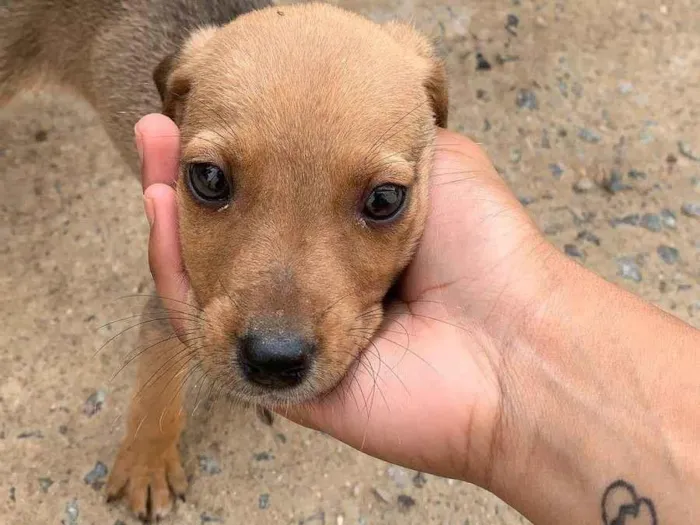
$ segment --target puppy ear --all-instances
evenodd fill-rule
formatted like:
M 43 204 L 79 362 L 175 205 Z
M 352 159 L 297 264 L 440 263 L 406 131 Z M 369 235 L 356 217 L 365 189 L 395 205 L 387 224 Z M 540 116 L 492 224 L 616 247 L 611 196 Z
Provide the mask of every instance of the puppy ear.
M 217 30 L 213 27 L 207 27 L 198 30 L 191 35 L 179 52 L 166 56 L 153 71 L 153 79 L 160 95 L 162 106 L 162 113 L 172 119 L 176 124 L 180 125 L 183 115 L 187 97 L 191 88 L 191 77 L 189 73 L 197 52 L 201 50 Z
M 449 109 L 448 82 L 446 70 L 443 60 L 439 58 L 434 47 L 425 36 L 420 33 L 411 25 L 396 21 L 385 23 L 383 28 L 399 43 L 415 53 L 427 62 L 427 72 L 423 82 L 430 101 L 432 105 L 436 125 L 442 128 L 447 128 Z

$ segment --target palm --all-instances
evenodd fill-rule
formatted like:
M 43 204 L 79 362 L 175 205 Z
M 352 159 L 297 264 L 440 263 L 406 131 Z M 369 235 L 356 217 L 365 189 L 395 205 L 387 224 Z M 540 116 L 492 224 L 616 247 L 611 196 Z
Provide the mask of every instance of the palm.
M 399 300 L 387 310 L 384 325 L 341 387 L 321 404 L 302 414 L 303 420 L 370 454 L 414 468 L 463 476 L 470 457 L 478 458 L 482 465 L 488 465 L 488 449 L 492 446 L 499 410 L 501 349 L 514 320 L 509 308 L 530 284 L 520 276 L 543 265 L 532 253 L 543 243 L 532 223 L 478 148 L 457 135 L 441 133 L 431 192 L 432 209 L 421 245 L 404 279 Z M 468 466 L 473 480 L 488 483 L 488 473 L 475 463 Z

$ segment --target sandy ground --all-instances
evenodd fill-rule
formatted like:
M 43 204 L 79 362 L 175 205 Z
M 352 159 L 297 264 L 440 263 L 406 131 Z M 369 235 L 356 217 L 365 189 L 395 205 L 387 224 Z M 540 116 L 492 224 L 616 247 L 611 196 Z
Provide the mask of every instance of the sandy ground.
M 550 238 L 557 245 L 591 269 L 700 327 L 700 220 L 692 203 L 700 207 L 700 19 L 695 0 L 579 1 L 484 0 L 439 2 L 425 0 L 337 1 L 381 21 L 396 16 L 415 19 L 419 26 L 442 40 L 452 79 L 452 126 L 482 142 L 509 183 Z M 23 524 L 118 524 L 132 521 L 122 506 L 105 506 L 98 461 L 110 467 L 120 438 L 133 370 L 117 373 L 136 336 L 130 332 L 96 355 L 96 349 L 126 325 L 98 329 L 101 325 L 140 311 L 141 298 L 119 299 L 151 291 L 144 240 L 147 232 L 138 185 L 124 167 L 89 108 L 62 94 L 21 97 L 0 113 L 0 165 L 3 171 L 0 213 L 0 522 Z M 188 502 L 180 505 L 170 523 L 323 524 L 367 525 L 400 523 L 462 525 L 526 523 L 500 501 L 473 487 L 389 467 L 319 435 L 279 421 L 269 429 L 252 416 L 223 408 L 189 429 L 184 439 L 185 466 L 192 479 Z M 83 480 L 92 471 L 92 484 Z

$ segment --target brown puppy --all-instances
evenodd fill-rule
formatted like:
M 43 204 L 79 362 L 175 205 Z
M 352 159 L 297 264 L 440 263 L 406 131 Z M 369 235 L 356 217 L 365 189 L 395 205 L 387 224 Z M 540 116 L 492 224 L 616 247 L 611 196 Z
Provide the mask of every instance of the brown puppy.
M 131 411 L 128 433 L 109 479 L 108 494 L 118 496 L 125 488 L 132 510 L 143 517 L 165 515 L 171 507 L 170 489 L 180 496 L 187 486 L 176 448 L 184 420 L 181 414 L 181 384 L 193 368 L 234 398 L 271 408 L 310 400 L 331 390 L 340 382 L 380 324 L 383 298 L 412 256 L 425 222 L 435 126 L 447 124 L 447 96 L 444 70 L 426 39 L 404 23 L 379 24 L 323 3 L 275 7 L 249 13 L 222 27 L 208 26 L 194 31 L 178 50 L 158 64 L 154 76 L 163 101 L 163 111 L 177 122 L 182 132 L 181 176 L 178 186 L 183 257 L 191 285 L 190 306 L 169 304 L 186 320 L 180 342 L 144 355 Z M 128 97 L 130 85 L 122 85 L 119 94 Z

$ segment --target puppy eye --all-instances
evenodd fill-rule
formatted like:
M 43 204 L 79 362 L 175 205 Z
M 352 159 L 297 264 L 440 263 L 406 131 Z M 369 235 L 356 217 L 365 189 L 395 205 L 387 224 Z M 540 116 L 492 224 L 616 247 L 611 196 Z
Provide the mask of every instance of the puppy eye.
M 374 221 L 381 222 L 389 221 L 394 218 L 402 211 L 406 198 L 406 188 L 402 186 L 391 184 L 387 184 L 376 187 L 367 198 L 364 205 L 363 214 L 368 218 Z
M 230 201 L 232 194 L 231 186 L 227 178 L 222 169 L 215 165 L 208 163 L 196 163 L 188 165 L 187 176 L 187 181 L 188 187 L 193 196 L 201 203 L 208 206 L 220 206 L 225 204 Z

